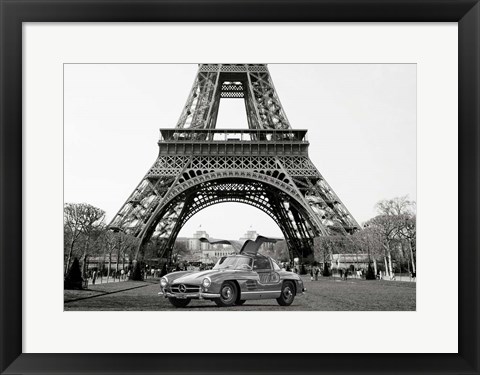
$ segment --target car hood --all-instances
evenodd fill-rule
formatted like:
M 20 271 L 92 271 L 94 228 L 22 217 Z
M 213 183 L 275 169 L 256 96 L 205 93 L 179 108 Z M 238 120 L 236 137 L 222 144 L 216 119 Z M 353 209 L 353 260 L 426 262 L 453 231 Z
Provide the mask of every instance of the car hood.
M 195 272 L 183 275 L 171 281 L 177 283 L 194 284 L 201 284 L 201 283 L 205 277 L 209 277 L 211 278 L 222 274 L 226 272 L 233 272 L 233 270 L 207 270 L 205 271 Z

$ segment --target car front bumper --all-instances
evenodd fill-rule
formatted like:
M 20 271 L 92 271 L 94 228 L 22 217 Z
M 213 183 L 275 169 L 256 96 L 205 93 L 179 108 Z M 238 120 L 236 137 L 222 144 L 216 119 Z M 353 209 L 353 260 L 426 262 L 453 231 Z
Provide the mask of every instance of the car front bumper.
M 184 293 L 176 293 L 165 291 L 161 291 L 157 294 L 160 296 L 164 296 L 166 298 L 191 299 L 210 299 L 219 298 L 221 294 L 210 293 L 206 292 Z

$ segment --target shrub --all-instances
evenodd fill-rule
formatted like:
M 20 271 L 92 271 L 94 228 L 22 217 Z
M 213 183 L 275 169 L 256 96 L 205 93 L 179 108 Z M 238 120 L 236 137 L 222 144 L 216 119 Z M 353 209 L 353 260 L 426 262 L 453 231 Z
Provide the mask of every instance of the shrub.
M 143 281 L 142 267 L 141 262 L 136 262 L 133 268 L 133 271 L 130 278 L 131 280 L 142 281 Z
M 82 284 L 83 280 L 81 274 L 81 270 L 78 258 L 75 257 L 69 270 L 64 280 L 64 289 L 82 289 Z
M 166 264 L 164 264 L 162 268 L 160 273 L 160 277 L 162 277 L 166 275 L 168 273 L 167 270 Z M 200 267 L 201 271 L 203 267 L 203 263 Z
M 325 264 L 322 272 L 322 276 L 327 277 L 331 276 L 331 274 L 327 264 Z
M 376 278 L 374 271 L 372 267 L 371 263 L 369 263 L 368 268 L 366 274 L 366 280 L 375 280 Z

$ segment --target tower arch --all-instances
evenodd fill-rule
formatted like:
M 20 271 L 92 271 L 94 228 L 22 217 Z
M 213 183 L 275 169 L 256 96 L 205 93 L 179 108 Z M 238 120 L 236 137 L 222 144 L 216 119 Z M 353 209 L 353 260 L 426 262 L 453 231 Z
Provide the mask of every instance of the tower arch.
M 167 252 L 172 249 L 176 237 L 187 220 L 202 209 L 214 204 L 225 202 L 236 202 L 248 204 L 265 212 L 277 223 L 287 241 L 291 253 L 299 255 L 310 255 L 313 238 L 317 235 L 322 235 L 318 231 L 309 214 L 308 209 L 302 201 L 282 184 L 274 179 L 267 179 L 252 175 L 237 178 L 235 174 L 228 176 L 217 175 L 194 179 L 187 185 L 167 196 L 172 198 L 157 208 L 156 212 L 150 219 L 141 235 L 142 243 L 146 244 L 152 237 L 161 237 L 166 238 L 161 252 Z M 293 223 L 292 218 L 298 218 Z M 139 258 L 142 254 L 140 249 Z

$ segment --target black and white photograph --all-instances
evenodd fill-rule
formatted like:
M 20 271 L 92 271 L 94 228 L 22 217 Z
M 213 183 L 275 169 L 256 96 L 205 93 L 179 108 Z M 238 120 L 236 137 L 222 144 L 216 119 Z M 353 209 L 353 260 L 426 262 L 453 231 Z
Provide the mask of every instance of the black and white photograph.
M 417 311 L 417 252 L 416 239 L 417 143 L 417 65 L 404 63 L 318 64 L 238 63 L 159 64 L 126 64 L 63 63 L 64 187 L 64 251 L 63 255 L 64 311 L 330 311 Z
M 480 1 L 320 1 L 184 1 L 80 0 L 66 2 L 2 0 L 0 138 L 2 142 L 0 202 L 1 374 L 40 373 L 124 374 L 169 373 L 335 374 L 380 373 L 478 373 L 479 223 L 479 58 Z

